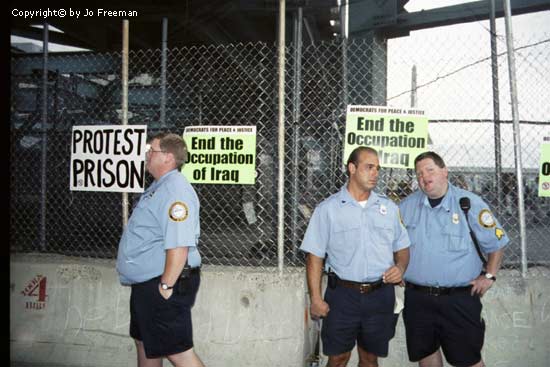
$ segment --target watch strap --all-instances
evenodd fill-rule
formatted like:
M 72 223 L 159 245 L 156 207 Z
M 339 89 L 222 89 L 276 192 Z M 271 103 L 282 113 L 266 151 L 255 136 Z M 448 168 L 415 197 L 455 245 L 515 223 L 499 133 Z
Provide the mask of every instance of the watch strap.
M 160 285 L 162 289 L 167 290 L 172 289 L 175 287 L 173 286 L 169 286 L 165 283 L 161 282 Z
M 492 279 L 490 280 L 496 281 L 496 278 L 493 274 L 489 273 L 485 272 L 487 271 L 482 271 L 481 275 L 482 274 L 483 275 L 488 279 Z

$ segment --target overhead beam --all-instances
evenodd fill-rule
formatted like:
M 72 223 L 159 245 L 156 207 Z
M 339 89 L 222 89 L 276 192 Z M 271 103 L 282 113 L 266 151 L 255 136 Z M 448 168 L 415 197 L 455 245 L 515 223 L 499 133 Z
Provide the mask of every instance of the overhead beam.
M 53 43 L 66 45 L 76 47 L 92 49 L 96 46 L 85 40 L 71 36 L 65 33 L 62 33 L 50 31 L 49 34 L 49 42 Z M 17 36 L 31 39 L 39 41 L 43 40 L 43 30 L 33 27 L 18 27 L 11 29 L 11 34 Z
M 331 7 L 337 7 L 337 0 L 288 0 L 285 5 L 287 13 L 289 11 L 297 10 L 297 8 L 319 10 L 317 9 L 324 8 L 328 9 Z M 279 1 L 277 0 L 239 0 L 239 8 L 244 11 L 267 11 L 274 12 L 278 11 Z
M 397 17 L 397 24 L 391 27 L 406 30 L 416 30 L 441 26 L 489 19 L 490 0 L 484 0 L 480 1 L 467 3 L 410 13 L 400 13 Z M 514 15 L 529 13 L 546 10 L 550 10 L 550 0 L 510 0 L 512 13 Z M 500 17 L 504 16 L 503 1 L 497 1 L 495 4 L 495 16 Z
M 257 26 L 246 17 L 244 13 L 232 2 L 226 2 L 215 10 L 206 10 L 202 12 L 202 18 L 192 19 L 187 24 L 188 29 L 192 32 L 197 31 L 203 34 L 198 37 L 212 43 L 230 43 L 237 42 L 243 39 L 252 40 L 257 38 Z
M 484 0 L 409 13 L 403 8 L 404 2 L 399 3 L 395 0 L 383 3 L 382 8 L 375 6 L 379 3 L 363 0 L 352 4 L 358 11 L 350 12 L 350 37 L 361 37 L 370 32 L 374 31 L 386 38 L 398 37 L 408 35 L 410 31 L 468 22 L 485 20 L 489 18 L 490 8 L 490 0 Z M 550 0 L 510 0 L 512 13 L 514 15 L 550 10 Z M 495 6 L 496 18 L 504 15 L 503 2 L 497 1 Z

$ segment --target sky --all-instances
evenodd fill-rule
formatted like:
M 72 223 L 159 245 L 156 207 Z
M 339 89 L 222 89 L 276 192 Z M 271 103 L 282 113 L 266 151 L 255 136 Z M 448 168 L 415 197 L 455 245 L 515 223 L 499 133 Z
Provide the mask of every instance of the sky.
M 417 67 L 417 86 L 426 86 L 419 88 L 417 98 L 420 107 L 421 103 L 436 105 L 432 112 L 432 118 L 442 119 L 447 118 L 482 119 L 492 118 L 492 94 L 483 89 L 492 85 L 490 67 L 490 27 L 488 20 L 470 22 L 409 32 L 410 36 L 390 39 L 388 43 L 388 103 L 401 106 L 410 104 L 411 77 L 413 65 Z M 550 38 L 550 11 L 512 16 L 513 45 L 516 50 L 515 61 L 518 90 L 524 90 L 523 98 L 531 103 L 524 107 L 524 120 L 537 121 L 548 121 L 550 110 L 543 108 L 550 99 L 550 70 L 547 62 L 550 58 L 548 42 Z M 504 18 L 496 18 L 497 53 L 502 54 L 498 59 L 501 94 L 509 93 L 508 60 L 505 54 L 507 47 Z M 419 11 L 435 4 L 441 6 L 444 2 L 452 5 L 464 1 L 429 1 L 424 0 L 410 2 L 406 8 L 410 11 Z M 440 91 L 444 89 L 451 90 L 461 98 L 462 103 L 458 104 L 455 99 L 441 100 Z M 511 120 L 511 113 L 503 109 L 501 118 Z M 503 107 L 511 101 L 503 99 Z

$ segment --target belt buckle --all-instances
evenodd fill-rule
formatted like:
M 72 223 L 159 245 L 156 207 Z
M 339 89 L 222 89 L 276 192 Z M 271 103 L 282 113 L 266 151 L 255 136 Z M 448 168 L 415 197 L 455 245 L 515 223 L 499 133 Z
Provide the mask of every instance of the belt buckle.
M 431 296 L 439 296 L 441 295 L 441 291 L 440 287 L 429 287 L 428 290 L 428 294 Z
M 360 293 L 363 294 L 367 293 L 369 292 L 371 288 L 371 284 L 361 284 L 359 288 Z

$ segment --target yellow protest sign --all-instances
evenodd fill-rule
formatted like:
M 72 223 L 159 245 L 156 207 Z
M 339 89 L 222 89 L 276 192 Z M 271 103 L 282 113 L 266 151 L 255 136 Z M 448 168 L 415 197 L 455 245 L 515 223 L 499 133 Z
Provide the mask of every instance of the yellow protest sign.
M 550 197 L 550 138 L 545 138 L 545 142 L 541 144 L 541 154 L 540 163 L 539 180 L 538 195 L 541 197 Z
M 396 108 L 384 106 L 365 106 L 351 105 L 347 108 L 344 150 L 344 164 L 351 153 L 357 146 L 368 146 L 377 150 L 381 167 L 406 168 L 414 168 L 414 159 L 421 153 L 427 151 L 428 133 L 428 119 L 422 110 L 403 108 Z
M 255 166 L 256 158 L 256 126 L 189 126 L 185 128 L 183 137 L 187 145 L 188 151 L 188 158 L 181 171 L 191 183 L 214 184 L 254 184 L 256 176 Z

